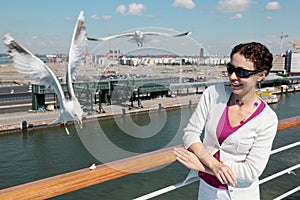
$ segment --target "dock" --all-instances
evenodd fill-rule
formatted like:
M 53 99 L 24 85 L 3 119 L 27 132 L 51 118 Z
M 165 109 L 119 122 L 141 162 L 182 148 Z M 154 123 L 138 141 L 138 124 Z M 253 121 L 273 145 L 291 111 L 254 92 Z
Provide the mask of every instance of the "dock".
M 83 118 L 83 121 L 106 119 L 111 119 L 116 117 L 120 117 L 126 115 L 133 115 L 156 111 L 163 109 L 169 110 L 172 109 L 177 109 L 188 106 L 196 105 L 200 97 L 201 93 L 198 89 L 199 85 L 188 88 L 184 87 L 184 83 L 180 88 L 177 87 L 175 91 L 179 92 L 179 95 L 173 95 L 169 97 L 164 96 L 147 100 L 143 100 L 142 102 L 129 102 L 117 104 L 117 103 L 109 105 L 103 104 L 102 107 L 102 112 L 94 112 L 86 114 Z M 50 127 L 49 123 L 55 120 L 59 113 L 59 108 L 58 110 L 41 112 L 37 111 L 25 112 L 16 112 L 10 113 L 0 114 L 0 134 L 5 134 L 10 133 L 19 132 L 41 128 Z M 294 84 L 292 88 L 285 85 L 278 87 L 270 87 L 261 89 L 262 93 L 269 93 L 264 100 L 268 103 L 277 103 L 280 99 L 280 95 L 285 93 L 296 92 L 300 91 L 300 84 Z M 53 126 L 59 126 L 63 124 L 61 124 L 50 125 Z M 19 105 L 10 105 L 16 107 Z M 132 103 L 137 104 L 132 106 Z M 180 90 L 181 88 L 182 92 L 178 91 Z
M 121 117 L 125 115 L 133 115 L 140 114 L 157 111 L 163 109 L 167 110 L 176 109 L 189 106 L 196 105 L 200 97 L 200 94 L 195 94 L 191 95 L 185 95 L 174 97 L 165 97 L 148 100 L 144 100 L 142 103 L 143 107 L 141 108 L 137 107 L 130 110 L 129 104 L 119 105 L 104 105 L 102 109 L 106 112 L 100 113 L 95 112 L 84 116 L 83 122 L 93 120 L 107 119 L 111 119 L 117 117 Z M 0 114 L 0 134 L 5 134 L 10 133 L 21 132 L 25 129 L 22 126 L 22 122 L 26 122 L 26 130 L 30 130 L 49 127 L 54 126 L 59 126 L 62 124 L 47 125 L 51 122 L 54 121 L 59 114 L 60 110 L 53 110 L 55 111 L 35 112 L 16 112 L 10 113 Z

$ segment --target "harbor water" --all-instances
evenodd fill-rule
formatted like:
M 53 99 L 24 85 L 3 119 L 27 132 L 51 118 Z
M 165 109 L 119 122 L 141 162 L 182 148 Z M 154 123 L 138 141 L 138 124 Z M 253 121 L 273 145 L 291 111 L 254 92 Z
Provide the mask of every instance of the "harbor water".
M 0 189 L 49 177 L 84 168 L 89 168 L 93 163 L 99 164 L 143 153 L 158 150 L 170 146 L 181 144 L 182 131 L 193 111 L 194 107 L 175 110 L 152 112 L 131 116 L 121 117 L 109 120 L 85 122 L 82 129 L 72 125 L 67 125 L 71 135 L 67 135 L 63 127 L 46 128 L 27 132 L 4 135 L 0 136 L 1 153 L 0 158 Z M 80 190 L 53 198 L 54 199 L 83 199 L 87 200 L 102 199 L 132 199 L 184 180 L 189 170 L 176 162 L 166 166 L 140 173 L 134 174 L 121 178 L 96 185 Z M 300 185 L 300 170 L 299 169 L 261 185 L 261 199 L 266 200 L 272 199 Z M 300 163 L 299 146 L 271 156 L 267 167 L 260 179 Z M 270 105 L 278 115 L 279 119 L 287 118 L 300 115 L 300 93 L 282 94 L 279 103 Z M 198 182 L 155 198 L 156 199 L 197 199 Z M 273 149 L 299 141 L 300 126 L 284 131 L 278 132 L 274 142 Z M 289 199 L 300 199 L 300 191 L 287 198 Z

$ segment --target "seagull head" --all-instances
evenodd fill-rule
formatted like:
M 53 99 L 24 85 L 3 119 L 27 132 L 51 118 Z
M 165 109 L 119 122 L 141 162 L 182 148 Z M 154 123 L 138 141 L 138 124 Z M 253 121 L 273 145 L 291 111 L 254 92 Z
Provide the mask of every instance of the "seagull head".
M 77 99 L 78 98 L 72 98 L 72 100 L 70 100 L 66 101 L 63 108 L 60 109 L 62 110 L 61 114 L 64 120 L 64 122 L 69 121 L 74 121 L 81 127 L 82 127 L 82 123 L 83 111 L 80 104 Z

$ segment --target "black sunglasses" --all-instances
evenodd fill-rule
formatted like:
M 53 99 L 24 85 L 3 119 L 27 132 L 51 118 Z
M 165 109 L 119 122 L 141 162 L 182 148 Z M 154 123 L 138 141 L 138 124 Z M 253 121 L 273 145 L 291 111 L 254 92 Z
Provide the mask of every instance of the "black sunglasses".
M 232 73 L 235 72 L 236 76 L 240 78 L 247 78 L 254 74 L 256 74 L 262 71 L 256 70 L 247 70 L 240 67 L 236 67 L 230 63 L 227 64 L 227 69 L 228 75 L 234 74 Z

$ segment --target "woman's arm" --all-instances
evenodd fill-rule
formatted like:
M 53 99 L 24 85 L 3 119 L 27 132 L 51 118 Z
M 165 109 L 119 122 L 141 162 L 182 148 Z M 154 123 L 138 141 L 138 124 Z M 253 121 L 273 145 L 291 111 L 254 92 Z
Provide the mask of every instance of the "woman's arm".
M 229 166 L 226 165 L 221 162 L 218 161 L 205 147 L 202 143 L 195 143 L 190 146 L 188 150 L 196 155 L 205 166 L 207 166 L 205 173 L 211 173 L 209 174 L 215 175 L 222 184 L 226 184 L 235 185 L 237 181 L 236 180 L 235 176 Z
M 217 160 L 208 152 L 202 143 L 194 143 L 194 144 L 190 146 L 189 151 L 184 148 L 175 148 L 174 151 L 177 160 L 187 167 L 194 170 L 198 170 L 207 173 L 211 174 L 216 176 L 222 184 L 229 184 L 234 186 L 236 183 L 236 179 L 230 168 Z M 194 152 L 199 152 L 197 153 Z

